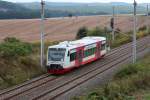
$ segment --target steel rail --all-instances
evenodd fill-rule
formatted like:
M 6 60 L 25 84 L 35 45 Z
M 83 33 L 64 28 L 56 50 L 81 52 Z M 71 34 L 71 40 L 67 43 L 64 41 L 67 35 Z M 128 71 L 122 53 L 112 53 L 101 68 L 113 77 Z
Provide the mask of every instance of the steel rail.
M 130 47 L 130 43 L 128 43 L 128 45 L 124 45 L 124 46 L 118 47 L 118 49 L 111 50 L 113 51 L 108 54 L 107 56 L 108 56 L 112 54 L 113 55 L 115 52 L 117 52 L 118 49 L 124 49 L 125 47 Z M 29 90 L 30 90 L 39 86 L 42 85 L 42 83 L 41 84 L 36 85 L 34 87 L 30 87 L 30 89 L 25 89 L 24 91 L 22 91 L 21 92 L 19 91 L 19 93 L 15 95 L 12 96 L 10 96 L 10 98 L 18 95 Z M 143 41 L 146 41 L 146 39 L 148 39 L 148 37 L 146 37 L 145 39 L 142 39 L 138 41 L 143 43 Z M 12 91 L 15 90 L 15 88 L 9 91 L 11 91 L 4 92 L 0 94 L 3 95 L 4 93 L 7 93 Z M 22 87 L 31 84 L 30 82 L 28 84 L 25 84 Z M 43 82 L 44 85 L 46 83 L 50 81 L 45 81 L 45 82 Z M 16 89 L 22 88 L 18 86 Z M 41 79 L 39 78 L 37 81 L 41 80 L 42 78 Z M 32 82 L 36 82 L 36 80 Z M 8 100 L 9 98 L 7 98 Z M 142 40 L 144 40 L 142 41 Z

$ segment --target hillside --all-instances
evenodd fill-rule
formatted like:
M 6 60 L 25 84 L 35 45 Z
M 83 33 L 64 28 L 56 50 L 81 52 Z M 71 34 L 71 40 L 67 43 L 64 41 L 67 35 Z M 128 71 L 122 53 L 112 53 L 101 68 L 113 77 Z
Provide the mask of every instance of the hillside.
M 46 2 L 45 17 L 49 18 L 54 17 L 66 17 L 70 15 L 70 14 L 74 16 L 81 16 L 98 15 L 105 15 L 112 14 L 112 6 L 113 6 L 117 7 L 114 9 L 116 10 L 115 13 L 124 14 L 131 14 L 133 11 L 133 5 L 128 3 L 119 2 L 103 3 L 67 3 L 57 2 L 59 3 L 53 2 Z M 0 19 L 27 19 L 36 18 L 40 18 L 40 4 L 39 2 L 25 3 L 14 3 L 3 1 L 0 0 Z M 146 8 L 146 4 L 139 4 L 138 7 L 137 12 L 140 14 L 145 14 Z
M 40 18 L 40 4 L 39 2 L 35 3 L 25 3 L 27 4 L 14 3 L 3 1 L 0 0 L 0 19 L 27 19 L 36 18 Z M 58 7 L 63 7 L 62 5 L 66 6 L 64 5 L 66 4 L 61 3 L 57 6 L 54 5 L 54 9 L 47 9 L 46 7 L 45 12 L 45 17 L 65 17 L 71 14 L 72 15 L 76 16 L 91 15 L 96 15 L 101 14 L 99 15 L 108 14 L 104 12 L 91 12 L 93 11 L 87 12 L 80 12 L 80 10 L 76 11 L 71 11 L 73 10 L 68 11 L 66 10 L 56 9 L 57 7 L 60 8 Z M 34 6 L 34 7 L 38 9 L 30 9 Z M 75 8 L 77 7 L 76 5 Z M 50 4 L 49 6 L 51 6 Z
M 4 1 L 0 1 L 0 19 L 17 19 L 32 18 L 36 18 L 38 14 L 39 16 L 40 14 L 39 15 L 38 12 L 32 10 L 22 6 L 18 4 Z
M 28 7 L 25 7 L 20 4 L 14 3 L 3 1 L 0 0 L 0 19 L 27 19 L 36 18 L 40 18 L 40 11 L 41 10 L 37 9 L 32 10 L 34 9 L 28 9 Z M 46 13 L 45 16 L 48 17 L 57 17 L 64 16 L 68 16 L 69 12 L 66 12 L 54 10 L 46 10 L 45 13 Z
M 3 12 L 15 11 L 19 11 L 28 10 L 28 9 L 22 6 L 21 6 L 18 4 L 13 3 L 4 1 L 0 1 L 0 11 Z
M 133 4 L 121 2 L 117 2 L 103 3 L 69 3 L 57 2 L 59 3 L 53 2 L 46 2 L 46 9 L 53 10 L 58 10 L 65 11 L 74 12 L 87 13 L 96 12 L 94 13 L 104 12 L 108 14 L 111 14 L 112 12 L 112 6 L 116 6 L 117 7 L 116 10 L 117 8 L 117 13 L 124 14 L 130 13 L 133 12 Z M 22 5 L 28 8 L 33 9 L 39 9 L 40 7 L 40 3 L 38 2 L 34 2 L 32 3 L 19 3 Z M 137 9 L 138 13 L 145 13 L 146 9 L 145 7 L 147 6 L 144 4 L 138 4 L 138 5 Z

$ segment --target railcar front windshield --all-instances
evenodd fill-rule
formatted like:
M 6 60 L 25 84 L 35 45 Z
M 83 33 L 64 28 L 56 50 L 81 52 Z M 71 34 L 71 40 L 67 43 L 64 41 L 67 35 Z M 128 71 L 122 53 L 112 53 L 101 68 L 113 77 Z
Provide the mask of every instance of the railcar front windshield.
M 66 49 L 62 48 L 49 48 L 48 53 L 48 60 L 51 61 L 64 61 L 65 53 Z

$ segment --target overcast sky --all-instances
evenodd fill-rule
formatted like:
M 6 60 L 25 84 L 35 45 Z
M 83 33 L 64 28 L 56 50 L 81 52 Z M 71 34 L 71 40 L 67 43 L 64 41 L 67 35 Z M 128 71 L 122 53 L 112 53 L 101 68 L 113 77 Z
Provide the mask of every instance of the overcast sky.
M 55 2 L 124 2 L 133 3 L 133 0 L 46 0 L 44 1 Z M 4 1 L 17 2 L 34 2 L 34 1 L 38 2 L 41 0 L 6 0 Z M 150 3 L 150 0 L 135 0 L 139 3 Z

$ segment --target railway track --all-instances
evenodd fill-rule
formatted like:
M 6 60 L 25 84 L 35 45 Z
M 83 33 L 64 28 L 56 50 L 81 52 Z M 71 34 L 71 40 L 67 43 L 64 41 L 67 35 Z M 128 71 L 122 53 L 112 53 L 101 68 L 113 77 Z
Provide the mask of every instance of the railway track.
M 103 73 L 108 70 L 120 63 L 128 59 L 132 56 L 130 52 L 130 54 L 126 53 L 121 54 L 119 57 L 113 58 L 111 59 L 115 60 L 111 63 L 107 63 L 103 65 L 102 65 L 100 69 L 96 68 L 85 73 L 77 77 L 72 79 L 61 85 L 48 90 L 49 91 L 46 91 L 40 95 L 35 97 L 36 98 L 32 98 L 32 99 L 37 100 L 37 99 L 42 100 L 50 100 L 48 99 L 52 100 L 55 99 L 61 95 L 66 93 L 66 92 L 70 91 L 74 88 L 75 88 L 89 80 L 94 77 L 95 77 L 100 74 Z M 144 48 L 141 46 L 143 48 L 139 49 L 138 48 L 138 53 L 141 52 L 147 48 L 148 47 L 144 47 Z M 110 60 L 109 62 L 111 62 Z
M 107 66 L 108 68 L 102 70 L 98 70 L 94 72 L 93 71 L 91 75 L 91 72 L 89 76 L 89 74 L 76 79 L 71 81 L 66 84 L 62 85 L 62 86 L 55 89 L 51 91 L 47 91 L 43 94 L 35 98 L 31 98 L 34 100 L 52 100 L 56 99 L 60 96 L 68 92 L 84 83 L 88 81 L 92 78 L 97 76 L 97 75 L 101 74 L 115 66 L 125 60 L 129 59 L 131 56 L 132 55 L 129 55 L 124 57 L 120 60 L 116 60 L 119 62 L 111 64 L 110 63 L 109 68 L 107 64 Z
M 124 45 L 113 50 L 109 53 L 106 56 L 107 59 L 102 59 L 99 63 L 99 61 L 94 62 L 91 64 L 87 66 L 89 66 L 88 68 L 84 67 L 82 69 L 82 67 L 78 70 L 76 70 L 71 73 L 58 77 L 54 76 L 48 77 L 48 75 L 44 75 L 39 78 L 36 79 L 31 81 L 24 84 L 8 90 L 4 90 L 4 91 L 0 93 L 0 99 L 15 99 L 13 100 L 19 99 L 21 100 L 26 99 L 24 100 L 31 99 L 46 99 L 50 98 L 53 99 L 66 92 L 76 86 L 83 83 L 85 80 L 82 82 L 76 82 L 84 77 L 90 76 L 91 73 L 96 73 L 95 71 L 99 71 L 96 69 L 100 69 L 98 70 L 106 69 L 98 72 L 103 72 L 106 70 L 109 70 L 104 66 L 111 66 L 108 64 L 113 64 L 110 62 L 113 62 L 118 59 L 120 60 L 120 58 L 125 59 L 128 52 L 131 52 L 131 43 L 127 43 L 129 44 Z M 147 47 L 143 45 L 150 42 L 150 40 L 149 42 L 150 37 L 146 37 L 138 41 L 139 45 L 138 48 L 142 48 L 143 51 Z M 74 86 L 69 88 L 66 88 L 67 87 L 69 87 L 68 84 L 74 84 Z M 76 75 L 77 71 L 80 71 L 79 73 L 83 73 L 81 74 Z M 97 74 L 95 74 L 90 77 L 93 77 Z M 84 78 L 88 80 L 89 78 Z M 61 93 L 59 92 L 62 91 Z M 85 69 L 86 68 L 86 71 Z M 81 68 L 81 71 L 80 70 Z M 99 74 L 101 73 L 98 73 Z M 55 85 L 57 86 L 54 86 Z M 65 89 L 64 88 L 65 86 Z
M 42 80 L 50 76 L 49 74 L 45 74 L 39 77 L 26 82 L 20 85 L 7 89 L 6 89 L 1 92 L 0 91 L 0 96 L 4 94 L 6 94 L 13 91 L 21 88 L 26 86 L 31 85 L 36 82 L 40 83 L 39 82 L 39 80 Z M 129 42 L 127 45 L 124 45 L 118 48 L 113 49 L 107 56 L 112 54 L 116 52 L 116 50 L 120 48 L 120 49 L 124 47 L 129 47 L 129 44 L 128 46 Z M 30 88 L 32 88 L 31 86 Z M 139 42 L 140 42 L 140 41 L 139 40 Z

